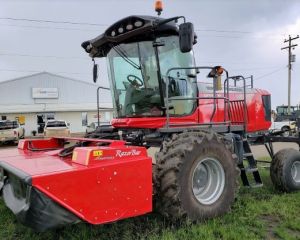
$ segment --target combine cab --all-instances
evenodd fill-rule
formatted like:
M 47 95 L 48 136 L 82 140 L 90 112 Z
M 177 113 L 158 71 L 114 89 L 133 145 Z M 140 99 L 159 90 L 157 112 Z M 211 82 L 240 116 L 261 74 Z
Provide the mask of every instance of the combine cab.
M 197 221 L 219 216 L 229 211 L 234 201 L 238 187 L 238 177 L 242 178 L 243 185 L 250 187 L 263 186 L 257 166 L 246 137 L 247 133 L 268 130 L 271 124 L 271 113 L 270 94 L 266 91 L 247 87 L 246 80 L 243 76 L 232 76 L 221 66 L 196 66 L 192 48 L 196 41 L 193 24 L 188 22 L 181 16 L 168 19 L 149 16 L 129 16 L 113 24 L 104 33 L 93 39 L 82 43 L 82 47 L 93 59 L 107 57 L 110 85 L 115 112 L 111 127 L 105 127 L 83 139 L 71 138 L 54 138 L 47 140 L 24 140 L 20 142 L 17 150 L 1 151 L 0 162 L 2 192 L 5 203 L 24 224 L 40 231 L 80 221 L 85 221 L 92 224 L 100 224 L 152 212 L 152 196 L 155 209 L 171 220 L 186 219 Z M 260 137 L 265 144 L 272 158 L 271 173 L 272 180 L 278 189 L 288 192 L 300 189 L 300 152 L 289 149 L 274 155 L 272 142 L 277 140 L 271 136 L 264 135 Z M 200 73 L 205 73 L 211 82 L 211 89 L 203 88 L 197 79 Z M 154 159 L 149 158 L 145 149 L 159 146 L 159 151 Z M 95 82 L 97 79 L 97 66 L 95 63 L 93 72 Z M 289 138 L 289 141 L 300 142 L 298 138 Z M 240 88 L 235 88 L 239 82 Z

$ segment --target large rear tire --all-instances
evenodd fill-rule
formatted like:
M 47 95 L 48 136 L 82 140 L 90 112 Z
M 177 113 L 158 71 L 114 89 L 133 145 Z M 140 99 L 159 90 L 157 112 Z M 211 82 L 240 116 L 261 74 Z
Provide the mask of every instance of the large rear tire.
M 270 170 L 270 174 L 272 182 L 276 189 L 286 192 L 290 192 L 300 190 L 300 152 L 291 148 L 283 149 L 277 152 L 274 156 L 271 163 Z
M 214 133 L 194 132 L 186 132 L 176 135 L 174 135 L 170 141 L 164 143 L 161 150 L 156 157 L 156 180 L 157 200 L 156 204 L 159 211 L 164 215 L 174 220 L 185 218 L 194 221 L 207 219 L 221 215 L 229 211 L 235 199 L 235 195 L 238 188 L 238 182 L 239 170 L 230 150 L 231 145 L 225 143 L 225 141 L 221 136 Z

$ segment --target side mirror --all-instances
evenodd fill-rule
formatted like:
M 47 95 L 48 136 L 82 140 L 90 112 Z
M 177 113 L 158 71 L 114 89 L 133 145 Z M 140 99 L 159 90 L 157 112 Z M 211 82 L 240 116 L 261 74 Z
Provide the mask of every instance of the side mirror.
M 96 83 L 97 82 L 98 74 L 98 65 L 94 63 L 93 68 L 93 82 Z
M 179 25 L 179 43 L 181 52 L 184 53 L 191 51 L 193 47 L 194 39 L 194 28 L 192 23 L 188 22 L 187 23 L 183 23 Z

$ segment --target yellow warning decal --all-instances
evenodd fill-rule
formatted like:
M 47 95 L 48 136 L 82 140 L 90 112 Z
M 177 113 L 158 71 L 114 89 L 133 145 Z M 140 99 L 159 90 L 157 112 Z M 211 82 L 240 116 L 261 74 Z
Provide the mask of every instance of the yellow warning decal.
M 75 150 L 74 152 L 73 150 L 72 161 L 76 161 L 77 159 L 78 154 Z
M 93 151 L 93 156 L 96 157 L 101 157 L 103 155 L 103 151 L 101 150 L 96 150 L 98 151 Z

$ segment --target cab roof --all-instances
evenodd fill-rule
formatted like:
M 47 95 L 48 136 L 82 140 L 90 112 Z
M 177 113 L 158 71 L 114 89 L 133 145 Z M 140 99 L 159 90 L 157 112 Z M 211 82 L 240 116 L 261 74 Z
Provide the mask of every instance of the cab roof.
M 146 16 L 132 15 L 134 16 L 129 16 L 118 21 L 109 27 L 105 32 L 93 39 L 83 42 L 81 45 L 85 50 L 92 57 L 105 57 L 113 46 L 123 43 L 137 42 L 142 41 L 153 40 L 159 36 L 163 36 L 178 35 L 178 27 L 174 21 L 166 22 L 168 19 L 161 18 L 152 16 Z

